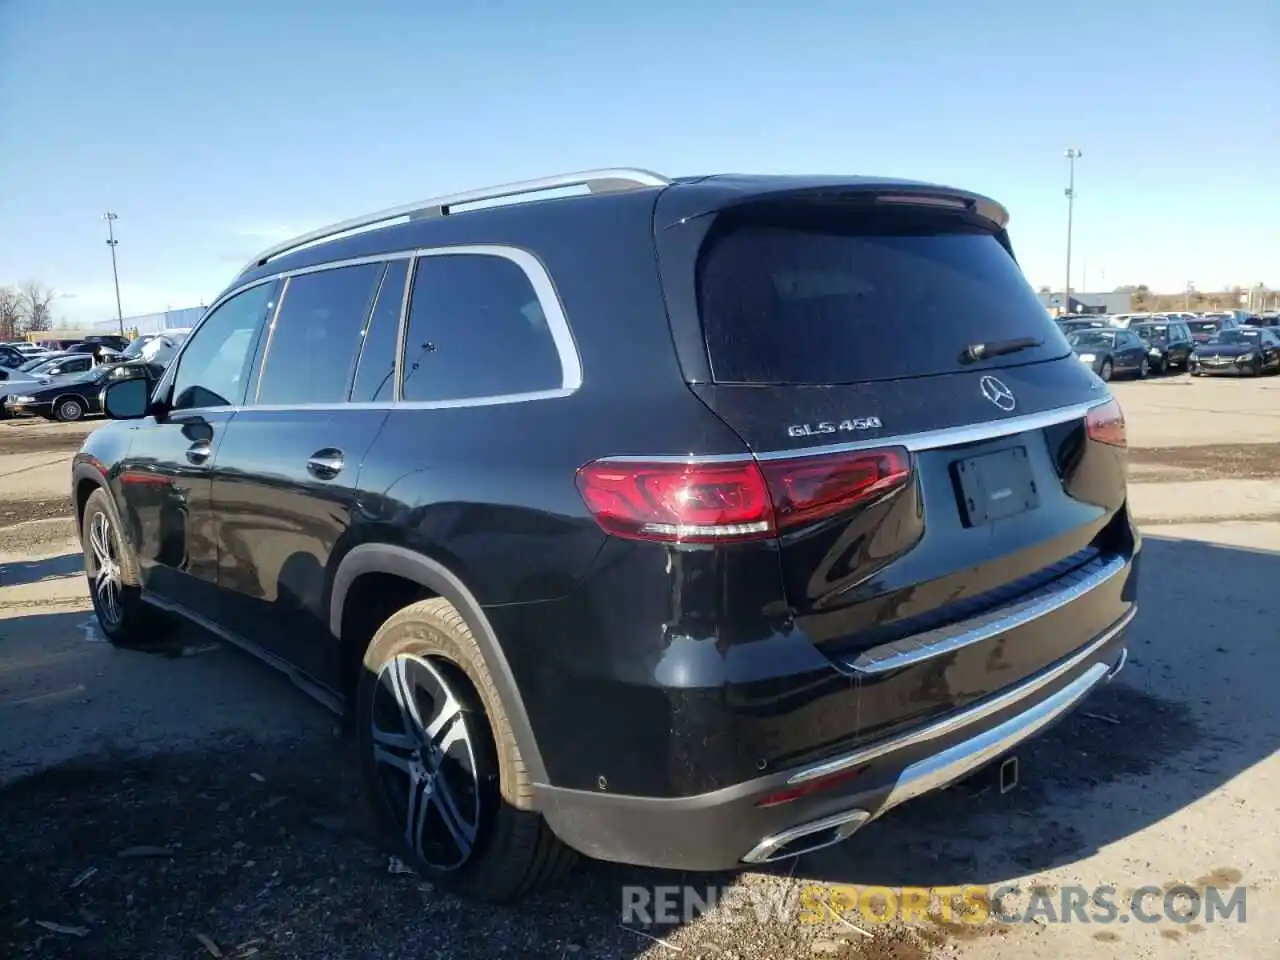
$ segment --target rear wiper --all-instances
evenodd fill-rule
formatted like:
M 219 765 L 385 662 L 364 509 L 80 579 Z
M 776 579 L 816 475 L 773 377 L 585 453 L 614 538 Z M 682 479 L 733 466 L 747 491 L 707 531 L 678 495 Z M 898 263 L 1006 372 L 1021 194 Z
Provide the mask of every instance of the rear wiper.
M 1003 341 L 970 344 L 963 351 L 960 358 L 962 363 L 971 363 L 994 357 L 1011 354 L 1027 349 L 1035 348 L 1043 345 L 1043 341 L 1035 338 L 1016 338 Z

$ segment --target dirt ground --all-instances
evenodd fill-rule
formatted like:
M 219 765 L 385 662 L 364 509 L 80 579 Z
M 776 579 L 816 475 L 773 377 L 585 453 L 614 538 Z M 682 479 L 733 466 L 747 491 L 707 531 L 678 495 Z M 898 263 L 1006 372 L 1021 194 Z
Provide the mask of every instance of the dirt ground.
M 1251 486 L 1280 476 L 1280 396 L 1262 382 L 1196 381 L 1183 377 L 1115 386 L 1130 419 L 1133 502 L 1161 524 L 1146 530 L 1139 616 L 1128 633 L 1131 657 L 1125 673 L 1023 753 L 1021 788 L 1003 796 L 982 780 L 913 801 L 842 845 L 769 871 L 722 877 L 684 875 L 583 862 L 563 886 L 511 909 L 468 905 L 405 873 L 374 837 L 352 773 L 351 746 L 333 718 L 255 661 L 189 627 L 155 653 L 114 649 L 92 625 L 65 489 L 67 460 L 91 426 L 0 422 L 0 908 L 0 957 L 452 958 L 537 957 L 932 960 L 941 958 L 1272 957 L 1280 930 L 1280 839 L 1272 827 L 1280 813 L 1280 713 L 1273 687 L 1280 668 L 1275 584 L 1280 581 L 1280 522 L 1257 519 Z M 1122 899 L 1143 886 L 1245 887 L 1249 922 L 1074 922 L 878 924 L 862 916 L 814 924 L 735 913 L 731 924 L 714 914 L 667 924 L 622 923 L 623 887 L 688 884 L 781 899 L 820 884 L 1015 887 L 1012 902 L 1109 884 Z M 1212 439 L 1213 445 L 1181 443 L 1187 435 Z

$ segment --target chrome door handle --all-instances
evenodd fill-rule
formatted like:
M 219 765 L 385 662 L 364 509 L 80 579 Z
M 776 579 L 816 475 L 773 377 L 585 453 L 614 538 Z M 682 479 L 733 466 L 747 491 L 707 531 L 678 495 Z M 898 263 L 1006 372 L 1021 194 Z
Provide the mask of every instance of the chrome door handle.
M 186 457 L 191 464 L 200 465 L 206 462 L 210 456 L 212 452 L 211 446 L 206 443 L 199 443 L 189 448 L 186 452 Z
M 319 479 L 332 479 L 340 473 L 346 463 L 342 451 L 334 449 L 319 450 L 307 460 L 307 471 Z

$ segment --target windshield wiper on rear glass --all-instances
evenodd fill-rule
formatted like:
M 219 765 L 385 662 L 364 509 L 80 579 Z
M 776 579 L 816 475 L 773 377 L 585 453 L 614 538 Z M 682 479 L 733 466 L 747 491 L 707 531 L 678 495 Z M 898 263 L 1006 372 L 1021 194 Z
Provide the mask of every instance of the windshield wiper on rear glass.
M 1017 338 L 989 343 L 977 343 L 968 345 L 962 352 L 960 359 L 962 363 L 971 363 L 994 357 L 1011 354 L 1027 349 L 1035 348 L 1043 345 L 1043 341 L 1035 338 Z

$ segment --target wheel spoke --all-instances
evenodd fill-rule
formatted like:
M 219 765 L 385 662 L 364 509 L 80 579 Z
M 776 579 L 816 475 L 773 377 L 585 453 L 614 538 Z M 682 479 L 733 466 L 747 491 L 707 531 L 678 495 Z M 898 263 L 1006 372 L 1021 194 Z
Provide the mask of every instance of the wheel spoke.
M 412 767 L 408 757 L 375 743 L 373 751 L 375 761 L 383 765 L 400 771 L 410 777 L 411 784 L 416 779 L 417 775 Z
M 461 707 L 450 691 L 445 689 L 445 701 L 437 714 L 425 731 L 427 741 L 433 743 L 446 727 L 451 727 L 461 715 Z
M 374 742 L 384 748 L 395 751 L 411 751 L 416 749 L 419 745 L 416 738 L 406 732 L 393 732 L 382 729 L 375 724 L 372 729 L 372 735 Z
M 475 828 L 462 817 L 455 802 L 451 788 L 443 776 L 436 774 L 430 798 L 464 860 L 469 855 L 475 839 Z
M 422 841 L 424 832 L 426 815 L 430 805 L 428 797 L 429 781 L 417 772 L 411 772 L 405 824 L 405 838 L 411 849 L 422 855 Z
M 460 712 L 454 714 L 454 722 L 447 727 L 436 748 L 435 757 L 435 766 L 442 764 L 450 749 L 458 743 L 465 742 L 467 738 L 465 724 L 460 721 L 462 716 Z
M 399 656 L 392 661 L 390 678 L 394 695 L 400 710 L 404 732 L 411 737 L 418 737 L 423 728 L 423 724 L 418 706 L 412 681 L 408 674 L 408 666 L 411 661 L 409 657 Z

